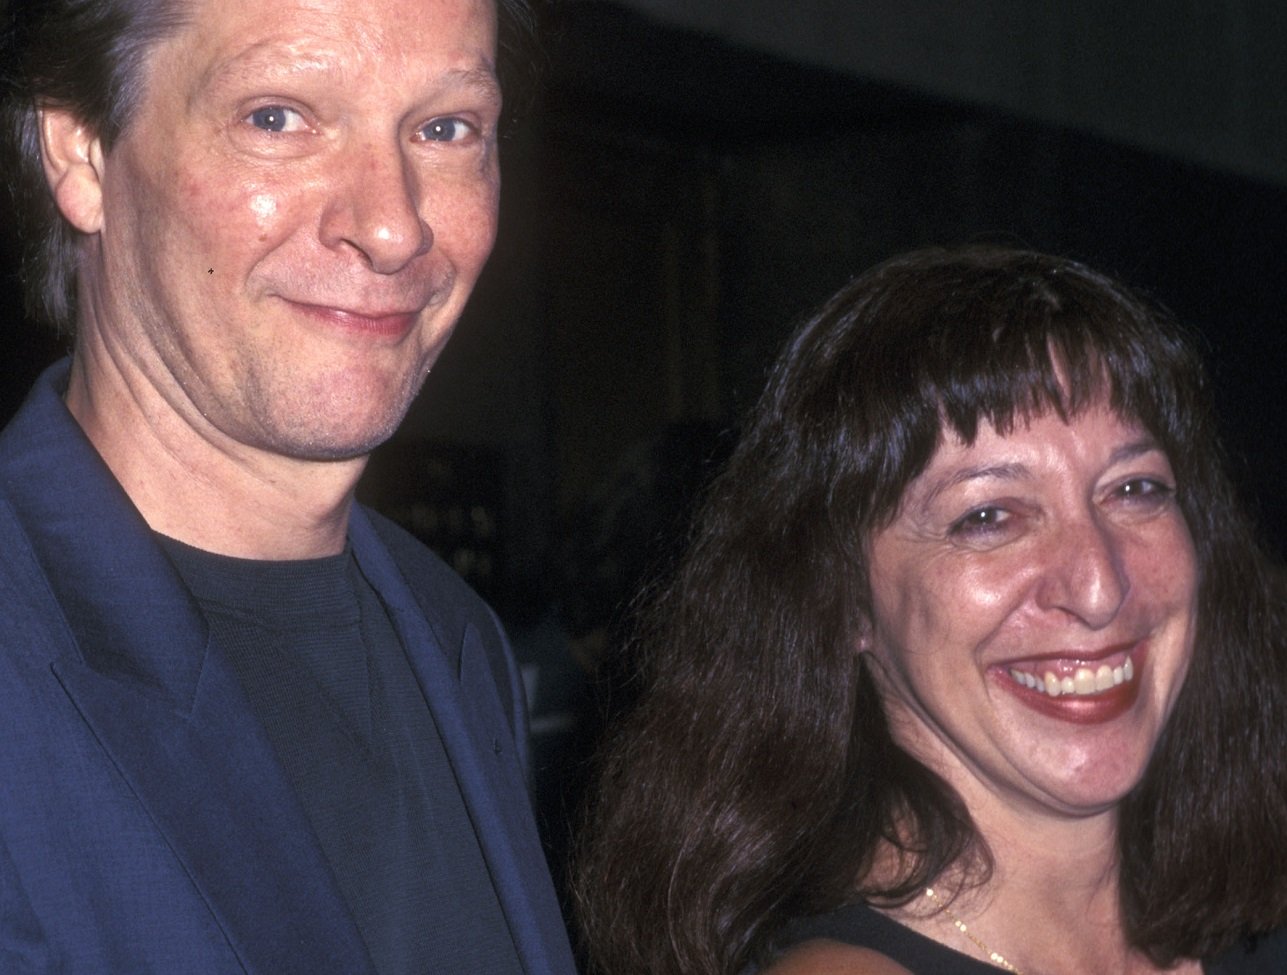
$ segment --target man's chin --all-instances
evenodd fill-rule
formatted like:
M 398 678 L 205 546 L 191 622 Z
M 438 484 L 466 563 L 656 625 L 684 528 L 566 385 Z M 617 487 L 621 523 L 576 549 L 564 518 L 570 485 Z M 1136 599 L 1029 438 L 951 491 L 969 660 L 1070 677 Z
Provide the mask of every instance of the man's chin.
M 395 419 L 354 429 L 320 429 L 309 432 L 296 427 L 288 432 L 274 437 L 261 445 L 263 449 L 298 461 L 317 463 L 340 463 L 363 459 L 393 435 L 401 420 L 400 416 Z

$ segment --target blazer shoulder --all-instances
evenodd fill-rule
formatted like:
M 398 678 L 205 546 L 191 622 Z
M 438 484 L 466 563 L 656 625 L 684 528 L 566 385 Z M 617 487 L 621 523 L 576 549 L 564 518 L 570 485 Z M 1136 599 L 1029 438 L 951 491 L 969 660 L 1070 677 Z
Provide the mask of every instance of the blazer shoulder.
M 472 624 L 482 632 L 485 640 L 490 634 L 502 642 L 498 620 L 489 605 L 441 558 L 418 539 L 390 519 L 365 506 L 362 511 L 419 599 L 431 603 L 435 615 L 461 625 Z
M 363 506 L 362 512 L 401 573 L 425 616 L 443 629 L 449 652 L 453 657 L 460 652 L 462 641 L 472 642 L 481 647 L 502 701 L 510 701 L 506 706 L 512 725 L 517 726 L 515 697 L 517 684 L 516 665 L 502 625 L 491 607 L 444 561 L 423 543 L 393 521 Z

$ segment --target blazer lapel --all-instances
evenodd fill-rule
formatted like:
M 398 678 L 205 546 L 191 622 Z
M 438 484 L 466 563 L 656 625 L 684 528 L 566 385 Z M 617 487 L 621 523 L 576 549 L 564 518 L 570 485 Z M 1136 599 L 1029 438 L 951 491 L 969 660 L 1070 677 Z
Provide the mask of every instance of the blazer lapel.
M 350 522 L 350 536 L 359 564 L 388 607 L 443 740 L 522 963 L 529 973 L 572 972 L 574 967 L 534 821 L 515 742 L 481 640 L 471 624 L 449 626 L 435 608 L 432 593 L 412 590 L 362 510 L 356 508 Z
M 23 526 L 69 629 L 68 647 L 52 668 L 74 704 L 203 897 L 249 974 L 372 973 L 368 956 L 305 817 L 233 673 L 211 641 L 201 615 L 139 515 L 60 402 L 65 365 L 46 374 L 0 445 L 0 482 Z

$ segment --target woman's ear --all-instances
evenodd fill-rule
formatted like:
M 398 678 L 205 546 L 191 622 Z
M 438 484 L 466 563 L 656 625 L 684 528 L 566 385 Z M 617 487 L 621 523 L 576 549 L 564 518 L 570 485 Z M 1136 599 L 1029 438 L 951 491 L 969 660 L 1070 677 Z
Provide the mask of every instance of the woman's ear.
M 873 648 L 873 628 L 869 617 L 865 612 L 860 614 L 855 633 L 855 646 L 859 654 L 871 652 Z
M 55 201 L 61 213 L 76 229 L 86 234 L 96 233 L 102 228 L 103 202 L 102 178 L 103 174 L 103 154 L 100 138 L 66 109 L 46 107 L 38 110 L 38 116 L 43 167 Z

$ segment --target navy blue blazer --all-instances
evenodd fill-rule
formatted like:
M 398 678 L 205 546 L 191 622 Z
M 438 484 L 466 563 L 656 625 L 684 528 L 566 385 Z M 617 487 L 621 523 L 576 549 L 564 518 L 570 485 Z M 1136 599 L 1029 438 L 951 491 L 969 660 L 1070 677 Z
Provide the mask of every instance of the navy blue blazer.
M 296 796 L 218 645 L 212 643 L 202 616 L 140 516 L 60 400 L 68 366 L 64 362 L 45 374 L 0 440 L 0 918 L 0 972 L 301 975 L 374 973 L 365 948 Z M 533 821 L 523 768 L 526 733 L 521 683 L 500 629 L 487 607 L 423 546 L 381 518 L 358 508 L 351 517 L 350 542 L 364 573 L 387 604 L 445 744 L 521 961 L 529 974 L 573 972 L 571 955 Z

